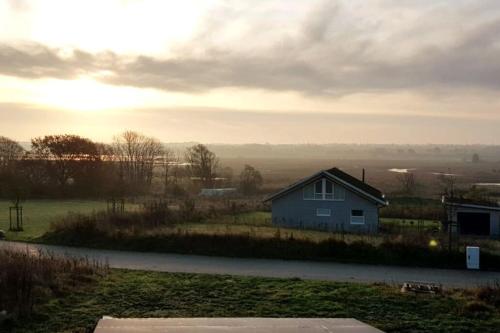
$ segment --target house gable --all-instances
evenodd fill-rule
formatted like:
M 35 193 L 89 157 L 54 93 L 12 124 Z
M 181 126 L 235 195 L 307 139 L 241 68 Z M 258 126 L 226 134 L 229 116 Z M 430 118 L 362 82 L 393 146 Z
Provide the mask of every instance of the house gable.
M 334 168 L 327 170 L 323 170 L 307 178 L 301 180 L 268 197 L 265 201 L 272 201 L 280 198 L 298 190 L 304 191 L 305 188 L 323 179 L 327 180 L 333 183 L 335 189 L 335 186 L 344 190 L 348 190 L 380 206 L 385 206 L 387 203 L 383 195 L 380 191 L 357 179 L 347 174 L 336 168 Z M 341 196 L 335 199 L 335 190 L 333 190 L 332 197 L 328 199 L 324 188 L 325 184 L 323 184 L 322 193 L 322 200 L 340 200 Z M 312 198 L 313 199 L 303 198 L 306 200 L 321 200 Z

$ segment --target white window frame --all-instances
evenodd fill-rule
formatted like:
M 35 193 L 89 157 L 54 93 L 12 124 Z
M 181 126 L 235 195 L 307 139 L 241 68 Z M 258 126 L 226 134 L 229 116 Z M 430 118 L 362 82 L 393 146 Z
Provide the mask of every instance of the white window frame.
M 355 225 L 364 225 L 365 223 L 365 214 L 363 209 L 351 209 L 351 213 L 350 224 Z M 359 210 L 363 212 L 363 215 L 361 216 L 353 216 L 352 213 L 353 210 Z
M 321 179 L 322 183 L 322 193 L 321 198 L 315 198 L 316 192 L 316 188 L 315 184 L 320 180 L 318 180 L 303 187 L 303 200 L 310 200 L 329 201 L 345 201 L 345 188 L 344 191 L 344 195 L 342 199 L 335 199 L 335 189 L 338 185 L 331 181 L 326 179 L 327 178 L 323 178 Z M 330 181 L 332 184 L 332 194 L 331 192 L 332 198 L 327 200 L 326 196 L 326 181 Z M 306 198 L 305 193 L 305 187 L 312 185 L 313 187 L 313 194 L 312 198 Z
M 331 209 L 325 208 L 316 208 L 316 216 L 323 217 L 330 217 L 331 215 Z M 324 213 L 319 213 L 320 210 L 327 211 L 328 211 L 328 214 Z

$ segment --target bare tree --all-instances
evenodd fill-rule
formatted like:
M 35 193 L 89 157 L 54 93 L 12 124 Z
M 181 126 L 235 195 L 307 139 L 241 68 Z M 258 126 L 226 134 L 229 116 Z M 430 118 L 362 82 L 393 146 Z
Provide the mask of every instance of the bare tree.
M 212 152 L 204 145 L 200 144 L 188 148 L 185 155 L 185 159 L 190 164 L 188 166 L 192 176 L 199 177 L 204 187 L 213 187 L 216 174 L 216 170 L 219 162 L 217 156 Z
M 161 158 L 164 150 L 162 144 L 155 138 L 145 136 L 139 133 L 131 131 L 127 131 L 114 138 L 113 147 L 113 154 L 119 163 L 120 175 L 122 179 L 136 185 L 151 185 L 153 177 L 155 163 L 157 159 Z
M 240 187 L 241 191 L 245 194 L 252 194 L 256 193 L 258 189 L 263 183 L 263 178 L 258 170 L 253 167 L 249 165 L 246 165 L 240 175 Z
M 24 150 L 18 143 L 6 137 L 0 136 L 0 171 L 4 170 L 10 167 L 12 164 L 21 159 L 22 155 L 23 157 Z
M 171 162 L 170 172 L 171 176 L 171 183 L 176 186 L 179 182 L 179 179 L 185 176 L 184 168 L 184 166 L 181 166 L 181 157 L 179 153 L 174 151 L 173 156 Z
M 21 203 L 26 195 L 26 178 L 23 172 L 22 163 L 22 159 L 25 152 L 23 148 L 16 142 L 6 137 L 0 136 L 0 194 L 7 195 L 11 200 L 15 207 L 19 207 Z
M 177 165 L 177 161 L 175 159 L 176 157 L 171 149 L 165 148 L 164 147 L 163 153 L 162 160 L 164 175 L 163 173 L 164 185 L 164 191 L 165 195 L 167 195 L 171 180 L 172 176 L 173 169 L 178 166 Z

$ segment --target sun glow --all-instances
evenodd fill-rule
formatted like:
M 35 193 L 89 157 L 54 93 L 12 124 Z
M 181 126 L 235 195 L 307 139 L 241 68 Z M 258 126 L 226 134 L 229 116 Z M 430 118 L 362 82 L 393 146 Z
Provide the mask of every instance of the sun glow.
M 112 86 L 100 83 L 88 78 L 81 78 L 74 80 L 44 80 L 33 97 L 36 104 L 73 111 L 93 112 L 124 108 L 138 107 L 147 103 L 149 93 L 140 89 L 125 87 Z
M 118 53 L 135 54 L 161 54 L 168 53 L 169 48 L 177 42 L 187 39 L 196 31 L 200 18 L 215 4 L 216 0 L 205 1 L 187 0 L 181 2 L 159 1 L 152 0 L 138 1 L 111 0 L 103 1 L 99 0 L 73 1 L 57 0 L 53 1 L 37 1 L 31 2 L 22 10 L 11 10 L 7 4 L 0 3 L 0 39 L 7 38 L 20 41 L 29 40 L 53 47 L 65 47 L 82 49 L 86 51 L 95 52 L 111 50 Z

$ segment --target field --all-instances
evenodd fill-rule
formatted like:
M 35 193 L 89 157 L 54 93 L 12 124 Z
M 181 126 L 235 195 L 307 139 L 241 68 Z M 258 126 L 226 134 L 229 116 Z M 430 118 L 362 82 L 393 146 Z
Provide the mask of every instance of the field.
M 251 164 L 261 171 L 265 181 L 265 191 L 274 191 L 300 179 L 308 176 L 323 169 L 328 169 L 335 166 L 356 177 L 361 178 L 363 167 L 366 172 L 366 181 L 388 195 L 390 201 L 392 196 L 401 194 L 400 173 L 388 171 L 392 169 L 408 169 L 414 174 L 416 186 L 414 195 L 427 198 L 440 199 L 443 192 L 443 184 L 438 173 L 451 173 L 455 175 L 456 187 L 460 189 L 467 189 L 477 183 L 500 183 L 500 158 L 496 156 L 479 163 L 472 163 L 467 160 L 473 152 L 468 152 L 451 156 L 443 156 L 433 157 L 417 155 L 407 159 L 395 156 L 388 158 L 384 155 L 372 155 L 366 154 L 360 159 L 349 159 L 341 154 L 325 154 L 325 158 L 229 158 L 221 159 L 221 163 L 236 170 L 240 170 L 244 164 Z M 496 196 L 500 197 L 498 193 L 498 187 L 483 187 L 497 192 Z
M 152 235 L 165 235 L 183 233 L 209 235 L 239 235 L 262 238 L 270 238 L 278 236 L 285 239 L 291 237 L 300 240 L 310 240 L 316 242 L 324 241 L 332 238 L 350 243 L 358 241 L 362 241 L 377 246 L 381 244 L 387 236 L 381 235 L 344 235 L 320 231 L 277 228 L 271 224 L 271 216 L 269 212 L 251 212 L 234 215 L 226 215 L 208 219 L 194 223 L 182 223 L 167 227 L 158 227 L 150 231 Z M 11 204 L 7 201 L 0 201 L 0 230 L 7 231 L 6 235 L 8 240 L 27 241 L 40 241 L 42 236 L 49 230 L 50 224 L 71 212 L 88 213 L 105 209 L 107 204 L 103 201 L 77 200 L 31 200 L 24 203 L 24 232 L 8 232 L 8 208 Z M 407 233 L 422 232 L 439 229 L 439 223 L 434 220 L 426 220 L 391 218 L 381 218 L 381 226 L 390 229 L 392 233 Z M 464 239 L 460 241 L 479 245 L 486 251 L 495 254 L 500 254 L 500 242 L 494 240 L 476 239 Z M 127 204 L 129 210 L 137 205 Z
M 24 232 L 9 232 L 9 207 L 11 203 L 5 200 L 0 200 L 0 229 L 6 231 L 8 240 L 20 240 L 29 241 L 41 236 L 48 230 L 51 222 L 57 218 L 65 215 L 69 212 L 89 213 L 96 210 L 106 209 L 106 202 L 93 200 L 29 200 L 23 204 L 24 224 Z
M 42 236 L 49 228 L 51 223 L 59 218 L 64 216 L 70 212 L 79 213 L 88 213 L 106 209 L 105 201 L 77 200 L 31 200 L 23 203 L 24 227 L 24 232 L 9 232 L 9 210 L 10 202 L 3 200 L 0 204 L 0 229 L 5 231 L 8 240 L 32 241 Z M 224 216 L 208 220 L 201 223 L 185 223 L 177 225 L 174 229 L 170 228 L 164 231 L 170 232 L 179 230 L 197 233 L 208 234 L 249 234 L 261 237 L 273 237 L 279 229 L 271 225 L 271 216 L 269 212 L 254 212 L 231 216 Z M 281 229 L 282 236 L 286 237 L 292 234 L 295 238 L 319 241 L 332 237 L 331 233 L 321 231 Z M 398 219 L 381 219 L 382 223 L 405 225 L 413 225 L 410 220 Z M 347 239 L 357 240 L 361 238 L 365 239 L 369 236 L 362 236 L 350 235 Z M 377 244 L 380 237 L 370 236 Z M 428 224 L 433 224 L 433 221 L 424 221 Z
M 40 237 L 49 230 L 50 224 L 57 219 L 66 215 L 70 212 L 79 213 L 88 213 L 106 209 L 106 203 L 102 201 L 78 200 L 32 200 L 28 201 L 23 204 L 24 223 L 24 231 L 20 232 L 9 232 L 9 210 L 10 202 L 4 200 L 0 202 L 0 230 L 6 231 L 6 236 L 8 240 L 26 241 L 33 241 Z M 277 229 L 271 225 L 270 218 L 270 213 L 264 212 L 254 212 L 239 215 L 235 217 L 231 216 L 224 216 L 220 218 L 209 220 L 203 223 L 192 223 L 180 224 L 173 229 L 169 227 L 166 231 L 170 232 L 179 230 L 207 234 L 223 234 L 227 233 L 242 234 L 249 233 L 264 237 L 271 237 L 276 233 Z M 297 238 L 305 238 L 317 240 L 322 240 L 328 238 L 331 234 L 318 231 L 294 230 L 287 231 L 283 230 L 283 236 L 293 233 Z
M 29 321 L 25 321 L 15 332 L 82 332 L 93 327 L 98 319 L 105 315 L 117 317 L 353 317 L 388 332 L 496 332 L 500 324 L 500 313 L 498 307 L 479 301 L 474 293 L 455 291 L 440 295 L 416 294 L 402 294 L 397 286 L 371 285 L 280 279 L 186 274 L 151 273 L 136 271 L 113 270 L 110 274 L 91 287 L 87 287 L 63 297 L 56 298 L 37 308 L 37 314 Z

